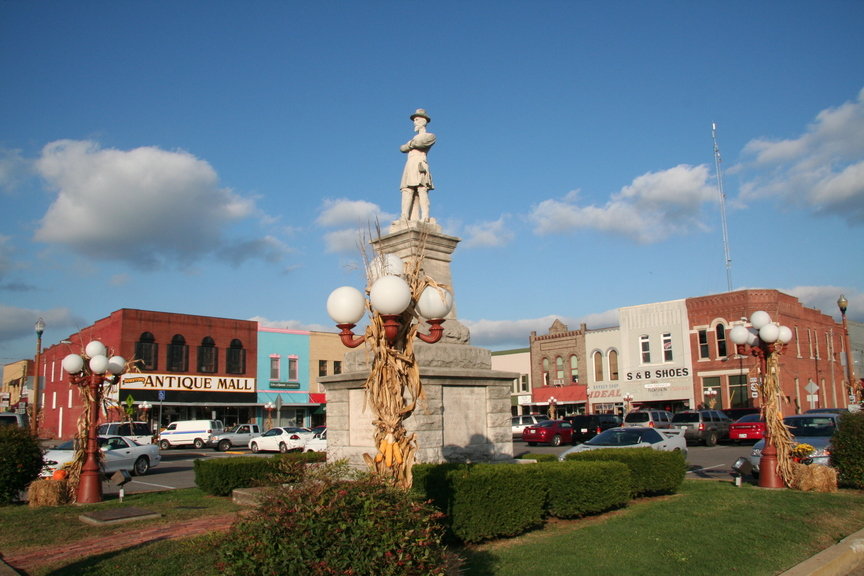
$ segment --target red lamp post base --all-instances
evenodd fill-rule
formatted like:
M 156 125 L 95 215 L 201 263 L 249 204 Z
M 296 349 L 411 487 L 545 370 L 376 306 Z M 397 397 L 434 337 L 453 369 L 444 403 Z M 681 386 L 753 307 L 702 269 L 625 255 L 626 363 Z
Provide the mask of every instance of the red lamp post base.
M 785 483 L 778 473 L 777 468 L 777 455 L 776 448 L 769 435 L 765 439 L 765 444 L 760 461 L 759 481 L 758 486 L 765 488 L 786 488 Z

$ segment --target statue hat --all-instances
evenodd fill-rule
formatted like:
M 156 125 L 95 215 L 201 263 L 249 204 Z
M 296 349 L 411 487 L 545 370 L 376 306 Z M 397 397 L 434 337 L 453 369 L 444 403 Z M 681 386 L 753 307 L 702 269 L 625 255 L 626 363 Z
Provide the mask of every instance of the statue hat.
M 425 109 L 420 108 L 415 111 L 416 112 L 409 117 L 413 121 L 415 117 L 420 117 L 424 118 L 429 124 L 431 122 L 431 118 L 426 113 Z

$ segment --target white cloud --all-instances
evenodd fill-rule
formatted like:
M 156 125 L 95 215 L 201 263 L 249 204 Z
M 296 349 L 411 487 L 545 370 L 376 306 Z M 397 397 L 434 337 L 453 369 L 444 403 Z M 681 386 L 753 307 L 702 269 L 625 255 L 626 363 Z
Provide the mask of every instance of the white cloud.
M 511 228 L 509 228 L 506 222 L 506 218 L 503 216 L 495 221 L 482 222 L 475 224 L 466 226 L 465 230 L 468 237 L 462 242 L 466 248 L 490 247 L 504 246 L 508 244 L 514 239 L 514 234 Z
M 39 317 L 44 319 L 46 326 L 46 335 L 49 331 L 72 332 L 81 328 L 87 321 L 73 315 L 68 308 L 58 308 L 47 310 L 36 310 L 0 305 L 0 343 L 24 337 L 30 337 L 35 338 L 34 331 L 34 326 Z M 46 337 L 47 341 L 51 341 L 51 337 Z
M 804 306 L 817 309 L 828 315 L 833 317 L 839 322 L 841 317 L 837 301 L 842 293 L 848 299 L 847 320 L 858 322 L 864 322 L 864 294 L 856 288 L 829 286 L 800 286 L 787 289 L 779 288 L 780 291 L 798 298 Z
M 800 136 L 794 139 L 776 141 L 757 139 L 750 141 L 742 152 L 754 159 L 743 168 L 754 171 L 754 176 L 740 188 L 743 199 L 777 196 L 785 203 L 803 205 L 815 213 L 839 216 L 852 225 L 864 224 L 864 88 L 855 100 L 821 111 Z
M 573 330 L 578 330 L 582 322 L 586 324 L 589 330 L 618 326 L 618 316 L 617 309 L 605 312 L 592 314 L 582 318 L 570 318 L 559 315 L 551 315 L 535 318 L 512 320 L 479 320 L 475 321 L 462 319 L 461 322 L 470 329 L 472 345 L 496 349 L 517 348 L 528 347 L 530 335 L 532 331 L 540 335 L 545 335 L 555 320 L 559 320 Z
M 188 264 L 225 247 L 228 226 L 253 217 L 255 209 L 253 201 L 219 187 L 217 174 L 208 163 L 182 151 L 167 151 L 152 147 L 142 147 L 127 151 L 101 148 L 96 142 L 61 140 L 46 145 L 36 165 L 38 171 L 58 195 L 42 219 L 35 235 L 37 241 L 65 246 L 87 258 L 124 261 L 141 268 L 152 268 L 170 262 Z
M 687 235 L 695 229 L 704 231 L 708 228 L 701 220 L 703 204 L 717 201 L 716 189 L 709 183 L 709 171 L 706 165 L 691 166 L 682 164 L 664 171 L 647 173 L 639 177 L 612 197 L 604 206 L 581 205 L 579 191 L 574 191 L 561 200 L 553 199 L 545 200 L 533 208 L 530 218 L 534 225 L 534 232 L 540 235 L 562 233 L 588 229 L 629 237 L 641 243 L 658 242 L 675 235 Z
M 316 222 L 320 226 L 326 228 L 340 228 L 326 233 L 324 238 L 327 252 L 335 253 L 346 252 L 356 252 L 366 245 L 370 237 L 377 236 L 377 226 L 381 226 L 383 235 L 389 227 L 390 222 L 395 216 L 381 211 L 379 206 L 371 202 L 342 199 L 325 199 L 322 205 L 321 210 Z
M 261 327 L 265 327 L 286 330 L 310 331 L 325 332 L 337 332 L 335 326 L 326 326 L 312 323 L 312 324 L 303 323 L 295 320 L 273 320 L 260 316 L 254 316 L 248 320 L 258 322 Z
M 25 179 L 31 175 L 31 164 L 22 157 L 20 150 L 0 149 L 0 192 L 10 192 L 16 188 L 19 182 Z

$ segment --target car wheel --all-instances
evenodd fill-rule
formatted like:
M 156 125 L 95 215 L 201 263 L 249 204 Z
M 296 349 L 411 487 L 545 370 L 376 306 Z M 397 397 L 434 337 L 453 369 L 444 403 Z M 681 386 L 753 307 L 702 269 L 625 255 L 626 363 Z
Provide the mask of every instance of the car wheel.
M 283 442 L 282 441 L 279 445 L 279 449 L 280 453 L 286 453 L 288 452 L 288 448 L 286 444 Z
M 166 440 L 162 440 L 159 444 L 160 448 L 164 450 L 168 450 L 170 447 L 170 443 Z
M 150 467 L 149 459 L 145 456 L 141 456 L 135 461 L 133 469 L 133 474 L 137 476 L 143 476 L 149 471 Z
M 253 453 L 257 453 L 259 452 L 259 448 L 257 443 L 253 442 L 250 446 L 251 450 Z
M 715 446 L 717 443 L 717 436 L 716 432 L 711 431 L 705 439 L 705 445 L 709 447 Z
M 201 449 L 203 448 L 205 444 L 203 440 L 199 438 L 196 438 L 193 443 L 195 448 L 197 449 Z
M 553 446 L 557 447 L 561 445 L 561 436 L 556 434 L 552 439 L 552 442 L 551 442 Z
M 221 441 L 220 441 L 217 447 L 219 451 L 226 451 L 230 449 L 232 445 L 230 441 L 228 440 L 223 440 Z

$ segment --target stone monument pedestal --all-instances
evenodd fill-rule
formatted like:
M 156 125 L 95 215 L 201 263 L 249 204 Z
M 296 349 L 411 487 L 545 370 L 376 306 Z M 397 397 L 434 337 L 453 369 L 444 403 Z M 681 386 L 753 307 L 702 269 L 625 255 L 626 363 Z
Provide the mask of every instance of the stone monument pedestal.
M 415 460 L 419 463 L 465 462 L 512 460 L 513 456 L 510 397 L 513 382 L 520 374 L 492 370 L 490 350 L 471 346 L 469 330 L 458 321 L 450 268 L 451 256 L 460 239 L 443 234 L 435 222 L 397 221 L 390 227 L 390 233 L 372 242 L 376 252 L 395 255 L 407 260 L 423 252 L 422 266 L 425 273 L 439 283 L 448 285 L 454 296 L 454 305 L 444 324 L 444 336 L 439 343 L 429 344 L 417 340 L 414 345 L 415 359 L 419 366 L 423 395 L 413 413 L 404 422 L 407 432 L 416 434 L 418 449 Z M 374 444 L 371 408 L 365 408 L 364 385 L 371 369 L 365 345 L 348 352 L 343 363 L 344 374 L 318 378 L 327 394 L 328 460 L 347 459 L 353 466 L 364 467 L 363 452 L 373 456 L 378 451 Z

